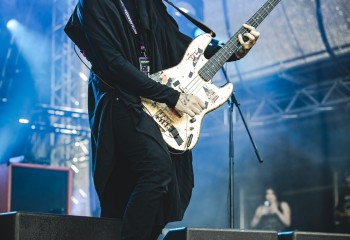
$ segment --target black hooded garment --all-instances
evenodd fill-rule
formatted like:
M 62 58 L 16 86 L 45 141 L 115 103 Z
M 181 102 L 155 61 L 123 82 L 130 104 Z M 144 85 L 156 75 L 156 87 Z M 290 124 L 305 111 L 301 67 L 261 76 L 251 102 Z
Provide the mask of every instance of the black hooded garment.
M 159 138 L 159 134 L 149 131 L 143 120 L 145 114 L 140 106 L 140 96 L 156 101 L 166 103 L 170 108 L 175 106 L 180 93 L 169 87 L 156 82 L 139 71 L 139 63 L 138 59 L 140 55 L 139 38 L 135 36 L 126 18 L 119 0 L 80 0 L 65 28 L 67 34 L 79 48 L 85 52 L 87 58 L 92 64 L 92 70 L 90 75 L 88 95 L 88 108 L 91 132 L 92 161 L 95 187 L 100 199 L 103 194 L 106 184 L 118 158 L 118 153 L 115 148 L 115 142 L 118 137 L 113 132 L 112 112 L 115 98 L 120 98 L 130 110 L 135 128 L 140 132 L 149 136 L 159 143 L 160 148 L 168 152 L 163 139 Z M 180 32 L 176 23 L 167 12 L 165 6 L 161 0 L 138 0 L 137 13 L 141 21 L 136 25 L 141 28 L 151 64 L 151 74 L 172 67 L 179 63 L 192 39 Z M 193 184 L 192 156 L 190 150 L 182 154 L 171 154 L 173 169 L 173 179 L 169 186 L 169 191 L 166 197 L 165 204 L 168 211 L 165 217 L 166 221 L 181 220 L 190 200 Z M 216 51 L 217 47 L 208 47 L 206 55 L 210 56 Z

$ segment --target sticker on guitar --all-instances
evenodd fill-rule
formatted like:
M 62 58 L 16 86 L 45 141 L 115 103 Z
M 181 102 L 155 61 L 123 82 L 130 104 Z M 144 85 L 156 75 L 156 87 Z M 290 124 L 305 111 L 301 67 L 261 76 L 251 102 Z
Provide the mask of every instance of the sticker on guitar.
M 153 80 L 159 82 L 175 89 L 183 93 L 192 94 L 197 96 L 205 103 L 206 107 L 199 115 L 192 117 L 186 114 L 179 114 L 173 109 L 171 109 L 165 104 L 142 98 L 142 103 L 146 112 L 156 121 L 160 128 L 165 141 L 171 148 L 182 151 L 190 150 L 195 146 L 199 139 L 201 123 L 204 117 L 207 113 L 216 109 L 225 103 L 230 97 L 233 91 L 233 84 L 229 83 L 222 86 L 218 87 L 211 83 L 213 77 L 233 54 L 238 51 L 241 45 L 238 40 L 238 35 L 243 35 L 248 31 L 242 26 L 229 40 L 228 42 L 209 59 L 204 58 L 204 51 L 213 39 L 209 34 L 203 34 L 197 37 L 190 43 L 182 60 L 177 66 L 155 73 L 150 76 Z M 277 5 L 282 0 L 269 0 L 245 23 L 256 28 L 268 15 Z

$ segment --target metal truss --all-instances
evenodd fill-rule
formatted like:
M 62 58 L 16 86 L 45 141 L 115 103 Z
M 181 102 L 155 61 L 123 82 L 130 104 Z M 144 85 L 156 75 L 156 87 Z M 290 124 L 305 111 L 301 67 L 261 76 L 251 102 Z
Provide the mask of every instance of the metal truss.
M 349 106 L 350 102 L 350 77 L 342 78 L 334 79 L 317 84 L 311 84 L 295 91 L 294 95 L 284 96 L 283 95 L 279 96 L 265 97 L 260 103 L 256 104 L 248 103 L 246 107 L 248 119 L 252 122 L 259 123 L 266 123 L 278 121 L 286 119 L 301 117 L 319 113 L 322 111 L 331 111 L 342 105 Z
M 32 156 L 33 162 L 47 164 L 54 166 L 64 166 L 69 167 L 73 170 L 73 175 L 72 214 L 90 216 L 90 201 L 89 197 L 90 193 L 90 150 L 90 130 L 88 122 L 88 114 L 84 111 L 80 109 L 76 109 L 61 107 L 52 107 L 43 105 L 37 108 L 32 115 L 32 119 L 29 126 L 32 130 L 30 142 L 31 148 L 31 153 L 26 155 Z
M 41 106 L 37 120 L 41 119 L 44 121 L 38 121 L 34 123 L 35 133 L 35 142 L 40 149 L 40 145 L 49 145 L 50 165 L 68 166 L 74 171 L 72 200 L 73 204 L 72 213 L 79 215 L 90 215 L 90 203 L 89 199 L 90 179 L 89 142 L 90 136 L 87 113 L 87 82 L 88 70 L 76 55 L 73 43 L 64 32 L 64 28 L 71 14 L 73 13 L 76 1 L 72 0 L 53 0 L 52 9 L 52 38 L 51 73 L 51 93 L 50 106 Z
M 289 93 L 283 92 L 268 95 L 262 98 L 247 98 L 241 99 L 240 104 L 245 118 L 249 126 L 253 127 L 258 126 L 262 126 L 278 122 L 305 117 L 326 112 L 341 110 L 350 110 L 350 76 L 345 76 L 332 79 L 318 83 L 311 82 L 310 84 L 304 85 Z M 228 106 L 209 114 L 204 124 L 202 136 L 209 137 L 217 134 L 221 134 L 227 131 L 228 123 L 228 113 L 229 109 Z M 234 108 L 233 116 L 234 128 L 240 129 L 245 127 L 238 112 L 237 108 Z M 286 78 L 285 74 L 279 77 Z M 301 79 L 295 77 L 297 82 Z M 289 75 L 289 80 L 294 79 Z
M 74 45 L 64 32 L 64 27 L 73 11 L 75 6 L 75 1 L 71 0 L 62 1 L 58 0 L 53 0 L 53 5 L 52 38 L 52 50 L 51 73 L 51 106 L 60 106 L 83 109 L 86 109 L 87 105 L 87 78 L 86 78 L 88 70 L 79 59 L 76 55 L 74 49 Z

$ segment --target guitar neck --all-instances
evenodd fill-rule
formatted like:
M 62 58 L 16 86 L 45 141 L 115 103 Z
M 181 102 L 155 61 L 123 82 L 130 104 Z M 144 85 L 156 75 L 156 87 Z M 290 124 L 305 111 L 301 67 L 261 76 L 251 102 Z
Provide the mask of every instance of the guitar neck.
M 241 45 L 238 40 L 238 35 L 243 34 L 249 32 L 243 27 L 241 27 L 228 41 L 218 52 L 211 57 L 208 61 L 198 72 L 201 77 L 207 81 L 211 80 L 214 76 L 232 55 L 233 53 L 238 51 Z M 281 0 L 268 0 L 247 22 L 247 24 L 257 28 L 260 24 L 269 14 L 277 5 Z

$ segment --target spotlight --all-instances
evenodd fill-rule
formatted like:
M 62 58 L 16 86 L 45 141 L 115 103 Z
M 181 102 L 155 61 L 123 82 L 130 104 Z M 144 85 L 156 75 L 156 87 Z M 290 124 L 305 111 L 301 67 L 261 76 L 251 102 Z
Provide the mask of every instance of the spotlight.
M 180 7 L 179 9 L 181 9 L 183 11 L 188 14 L 191 11 L 184 7 Z M 181 14 L 180 13 L 176 12 L 176 14 L 177 16 L 181 16 Z M 194 10 L 194 9 L 193 10 Z M 195 12 L 195 11 L 194 11 Z
M 18 27 L 19 24 L 17 20 L 13 19 L 12 19 L 8 21 L 6 26 L 7 26 L 8 29 L 13 31 L 14 30 Z
M 185 12 L 202 21 L 204 20 L 204 0 L 178 0 L 176 1 L 175 1 L 177 6 L 182 10 L 186 11 Z
M 84 81 L 88 81 L 88 77 L 82 72 L 79 72 L 79 74 L 80 78 Z
M 12 19 L 7 22 L 7 28 L 11 34 L 14 43 L 20 50 L 21 57 L 27 62 L 34 81 L 37 87 L 38 85 L 38 94 L 41 96 L 47 96 L 47 80 L 49 73 L 43 69 L 50 69 L 49 63 L 50 55 L 49 39 L 40 32 L 36 32 L 32 30 L 24 25 L 19 21 L 15 19 Z
M 201 21 L 203 21 L 203 0 L 177 0 L 173 3 L 186 13 Z M 169 8 L 169 12 L 176 20 L 178 24 L 181 31 L 185 34 L 189 36 L 194 37 L 194 33 L 197 27 L 193 24 L 187 19 L 178 11 L 173 8 Z
M 17 121 L 20 123 L 24 124 L 28 124 L 29 122 L 29 120 L 27 119 L 21 118 Z
M 78 199 L 73 196 L 72 195 L 71 199 L 74 204 L 78 205 L 79 203 Z
M 87 194 L 85 193 L 86 192 L 81 189 L 79 189 L 79 190 L 80 195 L 84 198 L 87 198 Z
M 79 173 L 79 169 L 74 165 L 72 163 L 71 168 L 75 173 Z

